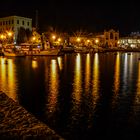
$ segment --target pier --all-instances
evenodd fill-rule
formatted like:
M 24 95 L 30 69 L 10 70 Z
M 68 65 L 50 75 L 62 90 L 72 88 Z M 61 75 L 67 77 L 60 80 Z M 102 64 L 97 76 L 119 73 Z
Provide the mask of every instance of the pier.
M 31 139 L 54 140 L 63 140 L 63 138 L 57 134 L 56 133 L 55 131 L 51 129 L 45 124 L 41 122 L 37 119 L 31 114 L 16 102 L 10 98 L 4 93 L 1 90 L 0 92 L 0 139 L 26 139 L 30 138 Z

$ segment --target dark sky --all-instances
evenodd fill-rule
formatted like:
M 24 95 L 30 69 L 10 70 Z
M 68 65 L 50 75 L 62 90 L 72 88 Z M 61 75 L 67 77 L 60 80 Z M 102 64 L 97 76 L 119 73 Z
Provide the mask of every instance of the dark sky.
M 49 26 L 53 26 L 63 31 L 70 31 L 84 29 L 82 30 L 92 31 L 90 32 L 95 31 L 99 32 L 105 30 L 103 29 L 108 29 L 112 28 L 120 31 L 121 34 L 126 34 L 131 32 L 132 31 L 139 31 L 140 29 L 140 8 L 139 4 L 133 1 L 118 1 L 112 0 L 112 3 L 108 0 L 103 1 L 97 0 L 96 1 L 92 0 L 83 0 L 85 1 L 79 0 L 48 0 L 44 1 L 40 0 L 36 1 L 37 0 L 22 0 L 24 1 L 18 0 L 3 0 L 0 4 L 0 17 L 13 15 L 24 16 L 29 17 L 33 19 L 33 25 L 35 25 L 35 11 L 38 10 L 38 12 L 39 26 L 40 30 L 45 30 Z

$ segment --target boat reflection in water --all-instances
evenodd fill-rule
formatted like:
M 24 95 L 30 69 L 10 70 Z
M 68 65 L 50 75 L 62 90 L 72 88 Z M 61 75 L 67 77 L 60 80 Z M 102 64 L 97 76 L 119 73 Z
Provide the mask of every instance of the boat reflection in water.
M 0 89 L 7 93 L 12 98 L 17 101 L 29 111 L 67 140 L 88 139 L 96 139 L 105 138 L 117 139 L 126 138 L 130 136 L 135 139 L 135 136 L 140 136 L 139 132 L 140 126 L 140 75 L 140 61 L 139 63 L 140 54 L 132 52 L 130 56 L 126 53 L 118 53 L 115 55 L 112 52 L 108 53 L 93 53 L 95 54 L 88 53 L 66 54 L 62 56 L 50 57 L 42 56 L 33 61 L 32 56 L 18 59 L 13 56 L 11 60 L 7 58 L 7 64 L 5 64 L 5 58 L 1 57 L 0 60 Z

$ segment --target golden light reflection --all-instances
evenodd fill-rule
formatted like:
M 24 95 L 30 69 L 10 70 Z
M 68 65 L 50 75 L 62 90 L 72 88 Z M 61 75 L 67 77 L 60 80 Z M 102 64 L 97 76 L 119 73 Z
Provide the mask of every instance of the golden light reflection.
M 58 64 L 61 71 L 63 67 L 62 62 L 62 58 L 60 57 L 57 58 L 58 62 Z
M 120 82 L 120 54 L 119 52 L 117 56 L 116 54 L 116 60 L 115 65 L 114 69 L 115 67 L 114 80 L 114 92 L 112 100 L 112 108 L 114 108 L 117 102 L 116 99 L 117 101 L 118 92 L 119 94 Z
M 120 84 L 120 55 L 119 52 L 117 56 L 116 54 L 116 61 L 115 68 L 114 81 L 114 92 L 117 93 L 118 93 Z
M 90 64 L 91 66 L 90 61 L 90 55 L 88 53 L 86 56 L 86 64 L 85 77 L 85 88 L 86 94 L 89 90 L 90 82 Z
M 137 86 L 137 93 L 135 98 L 135 102 L 138 104 L 140 104 L 140 61 L 138 64 L 138 73 Z
M 129 70 L 131 75 L 129 76 L 132 76 L 133 68 L 133 56 L 131 52 L 129 56 L 130 58 L 130 63 L 129 61 L 130 66 Z
M 124 85 L 126 85 L 127 80 L 127 76 L 128 72 L 127 74 L 128 68 L 128 58 L 127 53 L 125 53 L 124 62 L 124 68 L 123 79 Z M 124 86 L 123 87 L 123 91 L 125 91 L 126 86 Z
M 93 105 L 95 105 L 99 97 L 99 60 L 98 53 L 95 53 L 94 59 L 93 70 L 93 79 L 92 83 L 93 87 L 92 86 L 93 91 L 92 89 L 93 101 Z
M 1 78 L 0 79 L 1 79 L 0 84 L 0 88 L 1 86 L 0 90 L 2 90 L 2 91 L 6 88 L 6 84 L 4 84 L 6 81 L 6 64 L 5 63 L 6 59 L 5 58 L 1 58 L 1 62 L 0 75 Z
M 32 60 L 32 68 L 37 68 L 38 66 L 38 62 L 36 60 Z
M 58 75 L 57 71 L 58 73 L 57 69 L 58 71 L 57 66 L 57 61 L 55 60 L 51 60 L 50 69 L 50 77 L 49 81 L 50 81 L 49 85 L 49 89 L 48 104 L 48 108 L 49 112 L 53 112 L 51 113 L 55 112 L 57 104 L 57 100 L 58 92 L 59 88 L 58 90 L 59 86 Z
M 76 110 L 78 109 L 81 97 L 81 93 L 82 89 L 81 91 L 82 86 L 81 75 L 81 58 L 80 54 L 77 54 L 76 59 L 75 68 L 74 81 L 73 94 L 72 92 L 73 98 L 73 103 L 75 104 L 74 107 Z
M 1 82 L 0 87 L 0 89 L 4 92 L 11 98 L 14 100 L 16 100 L 16 80 L 15 71 L 15 67 L 13 63 L 13 60 L 11 59 L 1 58 L 1 67 L 0 72 L 1 76 L 0 80 L 1 78 L 0 84 Z
M 125 52 L 124 64 L 124 71 L 125 77 L 127 75 L 127 71 L 128 61 L 128 57 L 126 53 Z

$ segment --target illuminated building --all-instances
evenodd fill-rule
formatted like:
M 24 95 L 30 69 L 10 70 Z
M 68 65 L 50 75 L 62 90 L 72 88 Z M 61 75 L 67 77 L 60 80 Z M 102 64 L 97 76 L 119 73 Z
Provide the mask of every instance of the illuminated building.
M 105 30 L 104 33 L 104 43 L 107 47 L 111 48 L 109 47 L 118 47 L 119 33 L 119 31 L 116 32 L 116 31 L 112 29 L 108 31 Z
M 119 39 L 119 46 L 123 48 L 140 48 L 140 35 L 138 34 L 131 33 L 130 36 L 126 37 L 123 37 Z
M 32 31 L 32 20 L 33 19 L 24 17 L 16 16 L 8 16 L 10 17 L 6 17 L 0 18 L 0 33 L 5 33 L 7 31 L 11 31 L 15 34 L 13 35 L 14 43 L 16 43 L 17 39 L 18 31 L 20 27 L 23 27 L 25 29 L 30 29 L 28 30 Z

